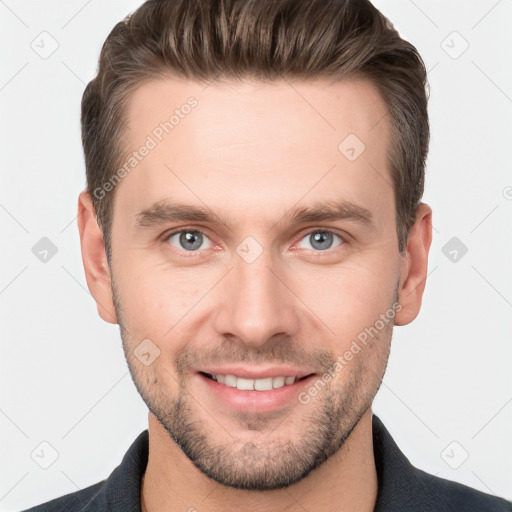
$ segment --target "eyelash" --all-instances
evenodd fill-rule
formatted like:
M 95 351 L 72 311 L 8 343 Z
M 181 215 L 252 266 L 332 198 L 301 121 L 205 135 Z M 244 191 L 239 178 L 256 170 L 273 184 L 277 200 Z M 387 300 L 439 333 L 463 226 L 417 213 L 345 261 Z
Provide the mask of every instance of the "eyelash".
M 316 227 L 318 228 L 313 228 L 306 232 L 304 232 L 298 240 L 299 241 L 307 236 L 318 232 L 334 234 L 341 239 L 340 245 L 332 249 L 327 249 L 323 251 L 311 249 L 307 250 L 309 254 L 313 254 L 316 256 L 321 256 L 324 254 L 330 254 L 344 246 L 347 242 L 347 238 L 333 230 Z M 203 231 L 196 228 L 180 227 L 181 228 L 165 233 L 162 237 L 164 243 L 168 246 L 170 245 L 167 241 L 173 235 L 185 232 L 192 232 L 201 234 L 209 239 L 211 238 Z M 174 247 L 171 250 L 187 257 L 201 257 L 201 253 L 205 250 L 190 251 L 180 250 Z

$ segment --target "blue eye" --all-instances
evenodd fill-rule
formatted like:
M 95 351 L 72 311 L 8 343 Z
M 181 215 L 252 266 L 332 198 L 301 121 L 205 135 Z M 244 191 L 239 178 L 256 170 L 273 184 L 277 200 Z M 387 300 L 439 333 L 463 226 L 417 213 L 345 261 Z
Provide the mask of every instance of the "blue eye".
M 186 252 L 191 255 L 200 253 L 202 250 L 211 249 L 213 245 L 210 239 L 202 231 L 195 229 L 187 229 L 181 228 L 181 230 L 174 231 L 165 237 L 165 241 L 182 252 Z M 343 245 L 344 241 L 342 237 L 333 232 L 328 230 L 316 229 L 306 234 L 300 241 L 306 240 L 307 246 L 300 248 L 312 250 L 316 252 L 322 252 L 333 248 L 333 243 L 336 237 L 339 241 L 338 246 Z
M 210 247 L 202 247 L 205 240 L 209 240 L 207 236 L 200 231 L 196 230 L 192 230 L 184 229 L 186 230 L 177 231 L 169 235 L 166 239 L 172 245 L 180 249 L 190 252 L 195 252 L 200 249 L 206 249 Z M 171 240 L 178 235 L 178 246 L 174 245 Z
M 338 238 L 342 243 L 343 241 L 340 236 L 336 234 L 331 231 L 321 230 L 312 231 L 302 238 L 301 240 L 305 240 L 305 239 L 309 242 L 310 246 L 305 249 L 313 249 L 319 251 L 324 251 L 330 249 L 332 245 L 334 237 Z

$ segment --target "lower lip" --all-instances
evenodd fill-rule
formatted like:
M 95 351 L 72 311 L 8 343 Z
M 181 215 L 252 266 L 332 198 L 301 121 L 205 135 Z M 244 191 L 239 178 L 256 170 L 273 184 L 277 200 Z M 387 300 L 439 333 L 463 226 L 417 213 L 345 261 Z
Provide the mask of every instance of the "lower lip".
M 299 393 L 310 385 L 315 376 L 314 374 L 295 382 L 295 383 L 267 391 L 245 390 L 240 390 L 218 382 L 199 373 L 199 378 L 208 391 L 227 404 L 233 409 L 240 412 L 249 412 L 262 413 L 275 411 L 288 405 L 300 403 L 298 399 Z

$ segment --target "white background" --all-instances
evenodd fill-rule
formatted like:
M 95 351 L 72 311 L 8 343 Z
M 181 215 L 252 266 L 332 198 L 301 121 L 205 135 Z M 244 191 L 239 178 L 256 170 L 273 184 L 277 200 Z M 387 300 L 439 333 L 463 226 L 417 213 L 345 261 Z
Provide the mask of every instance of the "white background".
M 86 83 L 94 77 L 101 44 L 115 24 L 139 5 L 138 1 L 88 0 L 44 1 L 0 0 L 0 62 L 1 154 L 0 218 L 2 231 L 0 290 L 1 337 L 0 398 L 0 511 L 16 511 L 91 485 L 109 476 L 137 435 L 147 427 L 147 410 L 133 385 L 124 359 L 118 327 L 102 322 L 85 283 L 75 216 L 78 193 L 86 186 L 80 135 L 80 101 Z M 434 236 L 422 312 L 412 325 L 395 328 L 390 363 L 373 408 L 413 464 L 429 472 L 512 500 L 512 357 L 510 321 L 512 317 L 512 175 L 509 153 L 512 142 L 511 0 L 454 1 L 428 0 L 380 0 L 375 3 L 392 21 L 403 37 L 415 44 L 429 69 L 431 137 L 424 201 L 433 207 Z M 59 457 L 47 470 L 38 466 L 30 455 L 45 440 L 58 452 Z M 30 47 L 45 30 L 60 46 L 45 60 Z M 31 248 L 44 236 L 56 245 L 58 253 L 45 264 L 35 257 Z M 456 263 L 450 260 L 441 250 L 455 236 L 469 249 Z M 453 59 L 464 48 L 462 37 L 469 45 L 466 51 Z

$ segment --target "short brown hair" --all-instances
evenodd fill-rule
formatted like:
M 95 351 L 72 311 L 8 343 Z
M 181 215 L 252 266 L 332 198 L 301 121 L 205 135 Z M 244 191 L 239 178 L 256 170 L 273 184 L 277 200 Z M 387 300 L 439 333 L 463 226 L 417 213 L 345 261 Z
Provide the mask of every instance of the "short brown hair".
M 400 254 L 406 249 L 408 233 L 424 190 L 424 171 L 429 142 L 429 125 L 427 107 L 427 77 L 424 64 L 415 47 L 400 37 L 389 20 L 367 0 L 148 0 L 113 28 L 102 47 L 97 76 L 87 85 L 82 98 L 81 124 L 87 179 L 87 185 L 102 231 L 109 263 L 114 190 L 99 197 L 96 191 L 115 174 L 127 149 L 123 144 L 127 107 L 130 96 L 138 86 L 149 80 L 174 76 L 205 82 L 250 78 L 265 81 L 284 79 L 312 80 L 324 78 L 336 80 L 363 76 L 377 87 L 386 105 L 390 120 L 391 138 L 388 157 L 396 204 L 396 227 Z

